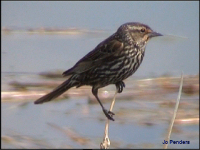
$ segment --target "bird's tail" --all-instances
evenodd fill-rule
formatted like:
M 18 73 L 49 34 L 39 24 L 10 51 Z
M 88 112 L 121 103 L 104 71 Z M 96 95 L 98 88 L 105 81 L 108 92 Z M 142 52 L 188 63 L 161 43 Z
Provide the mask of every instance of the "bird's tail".
M 71 78 L 67 80 L 60 85 L 51 92 L 38 99 L 33 103 L 36 104 L 42 104 L 42 103 L 50 101 L 56 98 L 72 87 L 77 85 L 77 83 L 72 81 Z

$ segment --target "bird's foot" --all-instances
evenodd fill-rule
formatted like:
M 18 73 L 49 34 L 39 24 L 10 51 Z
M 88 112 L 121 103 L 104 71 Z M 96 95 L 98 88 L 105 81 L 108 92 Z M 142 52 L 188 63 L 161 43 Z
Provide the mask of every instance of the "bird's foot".
M 114 113 L 105 109 L 103 109 L 104 114 L 105 114 L 108 119 L 114 121 L 113 116 L 114 115 L 116 115 Z
M 121 93 L 122 92 L 124 87 L 125 87 L 125 83 L 122 81 L 120 81 L 115 84 L 117 89 L 118 93 Z

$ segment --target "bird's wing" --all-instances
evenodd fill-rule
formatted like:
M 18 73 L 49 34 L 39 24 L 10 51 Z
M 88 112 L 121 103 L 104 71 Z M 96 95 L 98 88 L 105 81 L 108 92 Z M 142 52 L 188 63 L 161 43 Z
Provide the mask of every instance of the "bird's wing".
M 123 46 L 124 46 L 122 42 L 121 42 L 115 38 L 114 39 L 114 35 L 113 35 L 99 44 L 95 49 L 90 52 L 81 59 L 70 69 L 64 72 L 63 75 L 66 76 L 70 75 L 74 73 L 81 73 L 86 71 L 92 68 L 97 66 L 103 62 L 104 61 L 106 61 L 106 58 L 117 53 L 122 50 L 123 50 Z

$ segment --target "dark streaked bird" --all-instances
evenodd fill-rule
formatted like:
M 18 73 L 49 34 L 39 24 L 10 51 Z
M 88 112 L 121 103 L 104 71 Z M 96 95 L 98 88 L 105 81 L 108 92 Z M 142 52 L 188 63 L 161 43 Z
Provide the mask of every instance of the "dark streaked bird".
M 123 81 L 130 76 L 137 70 L 141 63 L 143 59 L 145 52 L 145 48 L 148 40 L 153 37 L 162 36 L 160 33 L 155 32 L 148 26 L 144 24 L 136 22 L 132 22 L 121 25 L 115 33 L 103 41 L 99 44 L 90 52 L 81 59 L 71 68 L 63 73 L 63 76 L 70 76 L 70 78 L 64 82 L 48 94 L 40 98 L 33 103 L 38 104 L 50 101 L 56 98 L 63 93 L 69 89 L 73 87 L 79 87 L 84 85 L 88 85 L 92 86 L 92 92 L 100 104 L 103 111 L 107 118 L 114 121 L 113 117 L 114 113 L 105 109 L 103 105 L 98 97 L 98 89 L 114 83 L 119 94 L 122 92 L 125 85 Z

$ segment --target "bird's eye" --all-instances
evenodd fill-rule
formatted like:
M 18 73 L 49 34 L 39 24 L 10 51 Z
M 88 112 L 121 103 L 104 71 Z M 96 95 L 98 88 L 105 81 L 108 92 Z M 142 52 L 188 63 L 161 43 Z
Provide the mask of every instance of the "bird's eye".
M 143 29 L 142 27 L 141 32 L 145 32 L 146 31 L 144 27 Z

